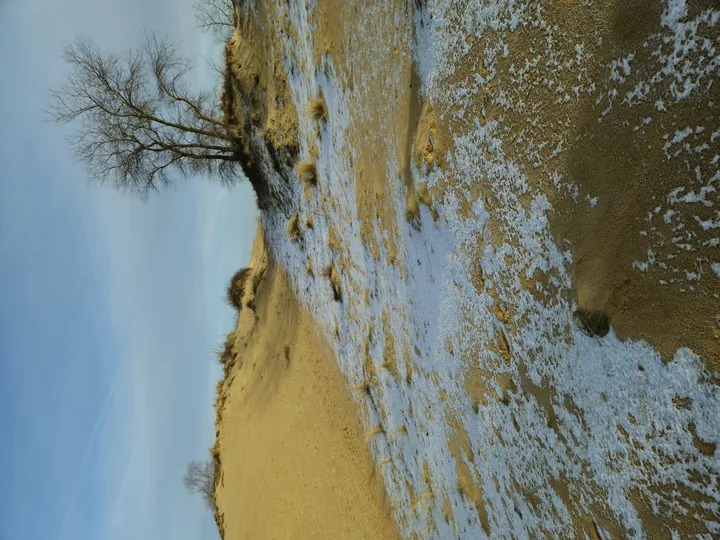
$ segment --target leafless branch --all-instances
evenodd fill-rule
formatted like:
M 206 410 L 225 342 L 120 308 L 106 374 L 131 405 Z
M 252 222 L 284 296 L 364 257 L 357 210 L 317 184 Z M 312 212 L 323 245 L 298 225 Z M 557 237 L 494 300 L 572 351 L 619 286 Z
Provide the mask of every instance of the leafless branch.
M 200 0 L 194 4 L 196 15 L 196 19 L 198 27 L 213 33 L 220 43 L 224 43 L 230 38 L 234 30 L 233 9 L 232 0 Z
M 227 128 L 221 115 L 218 101 L 213 92 L 190 90 L 185 80 L 191 66 L 188 60 L 181 57 L 176 44 L 148 33 L 140 46 L 121 55 L 103 53 L 89 40 L 81 38 L 66 44 L 63 50 L 63 58 L 70 68 L 70 75 L 65 84 L 51 91 L 50 117 L 58 123 L 78 122 L 80 127 L 70 140 L 75 157 L 85 166 L 92 180 L 111 183 L 115 188 L 144 195 L 168 186 L 180 177 L 193 173 L 212 175 L 229 184 L 237 180 L 237 132 Z
M 196 461 L 191 461 L 188 465 L 186 474 L 183 480 L 186 488 L 191 493 L 197 493 L 201 495 L 206 504 L 211 510 L 215 510 L 215 465 L 213 461 L 202 462 Z

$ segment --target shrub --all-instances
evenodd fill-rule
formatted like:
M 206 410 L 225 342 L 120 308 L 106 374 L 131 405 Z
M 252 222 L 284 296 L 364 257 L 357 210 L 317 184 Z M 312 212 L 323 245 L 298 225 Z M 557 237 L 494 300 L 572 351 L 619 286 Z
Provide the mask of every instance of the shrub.
M 418 185 L 418 196 L 419 202 L 427 207 L 434 221 L 436 221 L 439 219 L 439 215 L 436 209 L 434 208 L 432 196 L 428 189 L 426 185 L 422 183 Z
M 418 198 L 412 186 L 408 189 L 408 194 L 406 200 L 406 207 L 405 212 L 406 220 L 412 225 L 417 228 L 419 228 L 419 224 L 420 214 Z
M 338 302 L 342 302 L 342 292 L 340 278 L 339 274 L 333 264 L 332 264 L 323 271 L 323 276 L 328 277 L 330 282 L 331 286 L 333 292 L 334 300 Z
M 299 224 L 299 217 L 297 212 L 287 221 L 286 231 L 288 236 L 292 242 L 297 243 L 301 240 L 302 236 Z
M 319 93 L 316 98 L 309 102 L 307 106 L 306 111 L 307 115 L 312 119 L 318 121 L 327 121 L 328 113 L 326 104 L 323 94 Z
M 184 478 L 184 484 L 190 493 L 197 493 L 201 495 L 207 507 L 212 510 L 216 510 L 215 497 L 216 465 L 215 460 L 211 460 L 205 462 L 191 461 L 188 465 L 186 474 Z
M 432 197 L 426 185 L 422 183 L 418 185 L 418 194 L 419 202 L 423 204 L 429 208 L 431 207 L 433 202 Z
M 236 335 L 236 331 L 234 330 L 227 334 L 224 346 L 221 350 L 218 351 L 219 362 L 223 365 L 228 367 L 232 365 L 235 359 L 235 355 L 233 349 L 235 343 Z
M 314 161 L 303 161 L 298 165 L 297 172 L 299 177 L 303 185 L 307 188 L 313 187 L 317 185 L 317 170 L 316 165 Z
M 239 311 L 242 309 L 242 304 L 247 278 L 251 270 L 250 268 L 240 268 L 232 277 L 228 285 L 227 292 L 227 300 L 230 305 Z

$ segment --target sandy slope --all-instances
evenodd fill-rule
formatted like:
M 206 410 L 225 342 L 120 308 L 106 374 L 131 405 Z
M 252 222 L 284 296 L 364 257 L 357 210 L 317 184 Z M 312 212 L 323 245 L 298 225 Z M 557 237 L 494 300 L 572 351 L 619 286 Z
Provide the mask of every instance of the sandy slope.
M 218 493 L 228 532 L 255 539 L 263 519 L 277 527 L 280 512 L 298 538 L 315 536 L 303 520 L 319 518 L 322 506 L 292 518 L 301 488 L 281 498 L 297 476 L 299 486 L 313 486 L 332 468 L 298 456 L 289 464 L 272 455 L 280 442 L 262 430 L 278 425 L 277 436 L 309 428 L 297 406 L 301 388 L 288 381 L 307 377 L 308 410 L 329 409 L 319 398 L 327 376 L 295 360 L 301 346 L 291 342 L 289 360 L 284 358 L 284 340 L 304 332 L 290 289 L 318 324 L 349 386 L 366 386 L 360 405 L 367 430 L 378 429 L 371 443 L 399 530 L 405 538 L 687 538 L 720 533 L 720 384 L 718 380 L 720 273 L 717 200 L 719 127 L 716 109 L 720 13 L 700 1 L 665 0 L 661 9 L 630 9 L 621 1 L 508 2 L 499 0 L 387 2 L 241 2 L 245 24 L 232 44 L 237 85 L 252 98 L 255 138 L 269 145 L 262 158 L 272 192 L 282 203 L 263 211 L 269 248 L 280 266 L 269 269 L 257 305 L 263 330 L 243 318 L 237 351 L 246 366 L 230 374 L 219 444 L 226 475 Z M 572 321 L 577 307 L 607 312 L 612 329 L 604 338 L 584 335 Z M 303 189 L 294 170 L 299 160 L 315 162 L 318 185 Z M 301 112 L 322 93 L 327 116 L 319 123 Z M 339 275 L 340 303 L 318 270 L 330 267 Z M 290 241 L 285 229 L 292 214 L 300 217 L 301 240 Z M 337 498 L 324 508 L 326 519 L 338 519 Z M 257 460 L 274 459 L 274 472 L 264 472 Z M 292 471 L 277 489 L 276 475 L 284 467 Z M 340 421 L 327 431 L 339 437 Z M 252 345 L 263 334 L 270 343 Z
M 298 305 L 282 270 L 275 263 L 269 263 L 255 299 L 257 320 L 250 309 L 244 310 L 239 324 L 237 341 L 238 361 L 229 375 L 218 429 L 223 472 L 217 495 L 219 510 L 224 516 L 224 539 L 304 538 L 397 538 L 395 528 L 385 508 L 379 476 L 375 474 L 363 431 L 344 379 L 318 335 L 314 321 Z M 259 234 L 250 266 L 257 267 L 267 263 Z

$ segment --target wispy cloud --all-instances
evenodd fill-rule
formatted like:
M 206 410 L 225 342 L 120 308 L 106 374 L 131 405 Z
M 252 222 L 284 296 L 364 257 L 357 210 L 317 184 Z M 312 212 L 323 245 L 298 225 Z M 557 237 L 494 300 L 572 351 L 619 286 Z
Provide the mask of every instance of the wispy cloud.
M 69 160 L 62 132 L 42 122 L 46 88 L 62 78 L 64 68 L 56 55 L 61 43 L 81 31 L 105 46 L 122 47 L 144 24 L 183 38 L 189 51 L 213 51 L 210 43 L 195 32 L 190 0 L 180 5 L 175 1 L 68 0 L 61 3 L 48 1 L 3 3 L 0 7 L 0 47 L 4 68 L 0 117 L 0 161 L 4 166 L 0 188 L 0 362 L 0 427 L 9 440 L 0 449 L 0 532 L 10 538 L 191 539 L 215 537 L 214 524 L 200 501 L 185 493 L 181 480 L 186 461 L 204 456 L 213 437 L 211 380 L 219 368 L 210 361 L 210 350 L 233 316 L 223 304 L 222 289 L 228 275 L 247 260 L 254 233 L 255 211 L 246 185 L 231 193 L 209 182 L 193 181 L 144 204 L 95 187 L 85 188 L 82 175 Z M 208 74 L 200 70 L 197 81 L 207 82 Z

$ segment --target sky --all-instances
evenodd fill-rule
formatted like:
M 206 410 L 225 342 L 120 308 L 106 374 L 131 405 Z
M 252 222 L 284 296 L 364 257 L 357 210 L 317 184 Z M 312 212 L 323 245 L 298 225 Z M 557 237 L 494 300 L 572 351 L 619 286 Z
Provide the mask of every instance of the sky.
M 69 130 L 47 122 L 48 87 L 62 83 L 66 72 L 59 55 L 62 44 L 81 32 L 106 49 L 121 50 L 136 41 L 143 26 L 177 38 L 202 67 L 194 72 L 192 84 L 214 84 L 214 73 L 199 59 L 221 54 L 211 38 L 196 31 L 191 0 L 0 0 L 0 441 L 0 540 L 217 539 L 213 517 L 197 495 L 187 494 L 181 479 L 191 459 L 206 459 L 214 438 L 214 386 L 221 372 L 212 352 L 234 323 L 234 313 L 224 302 L 224 290 L 231 273 L 247 264 L 258 218 L 249 186 L 244 182 L 230 191 L 206 179 L 193 179 L 145 201 L 113 192 L 109 187 L 90 185 L 69 154 L 66 141 Z

